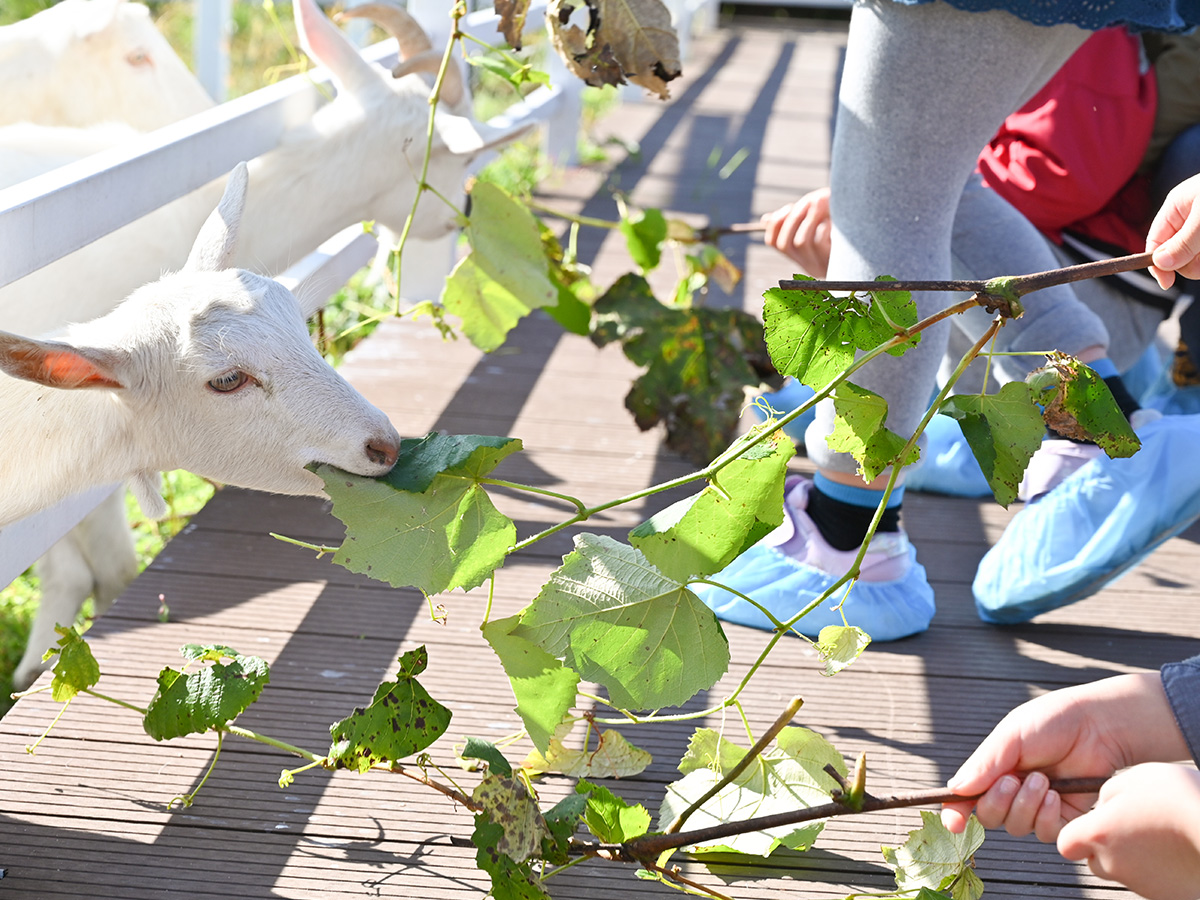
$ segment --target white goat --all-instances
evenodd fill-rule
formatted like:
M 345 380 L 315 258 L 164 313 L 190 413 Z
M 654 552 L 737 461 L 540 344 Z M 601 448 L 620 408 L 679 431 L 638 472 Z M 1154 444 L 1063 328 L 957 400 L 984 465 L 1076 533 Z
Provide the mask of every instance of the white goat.
M 0 124 L 27 122 L 61 126 L 86 126 L 105 121 L 125 122 L 142 132 L 152 130 L 212 107 L 214 103 L 155 26 L 146 6 L 121 0 L 65 0 L 26 19 L 0 28 L 0 88 L 5 96 L 0 108 Z
M 183 269 L 137 290 L 107 316 L 71 327 L 48 341 L 0 333 L 0 413 L 6 444 L 0 454 L 0 527 L 89 487 L 129 479 L 144 506 L 161 504 L 157 486 L 160 471 L 182 467 L 225 483 L 290 494 L 320 494 L 323 483 L 304 466 L 319 460 L 369 477 L 386 473 L 396 461 L 400 438 L 386 416 L 361 397 L 314 350 L 295 297 L 275 281 L 231 266 L 239 229 L 245 229 L 246 168 L 243 164 L 232 174 L 219 207 L 203 225 Z M 13 680 L 23 687 L 36 673 L 41 650 L 52 644 L 54 620 L 72 620 L 77 610 L 43 609 L 36 620 L 28 654 Z
M 251 201 L 245 212 L 237 262 L 259 271 L 278 273 L 334 230 L 370 217 L 399 232 L 410 209 L 422 163 L 429 87 L 416 73 L 433 67 L 440 57 L 405 11 L 381 3 L 355 9 L 355 14 L 376 17 L 398 38 L 402 61 L 392 75 L 366 62 L 311 0 L 294 0 L 297 24 L 305 52 L 330 70 L 339 86 L 337 99 L 318 111 L 311 122 L 286 134 L 279 148 L 250 163 Z M 134 286 L 155 277 L 164 266 L 178 265 L 187 251 L 187 236 L 204 209 L 211 208 L 213 185 L 186 197 L 7 287 L 0 290 L 0 327 L 24 333 L 39 333 L 59 325 L 67 303 L 80 319 L 102 314 Z M 514 133 L 486 129 L 469 116 L 470 99 L 454 70 L 441 95 L 450 112 L 439 111 L 428 179 L 444 195 L 458 195 L 469 161 L 482 149 L 512 138 Z M 95 570 L 96 540 L 123 527 L 121 506 L 114 500 L 93 512 L 91 526 L 72 535 L 72 543 L 60 545 L 65 569 L 72 573 L 69 592 L 80 599 L 87 594 L 79 564 L 91 564 L 98 605 L 106 584 L 121 583 L 128 571 L 113 577 Z M 452 213 L 438 200 L 423 201 L 413 235 L 435 237 L 454 227 Z M 17 675 L 37 674 L 28 663 L 45 649 L 32 641 Z M 54 612 L 59 620 L 74 617 L 66 609 Z

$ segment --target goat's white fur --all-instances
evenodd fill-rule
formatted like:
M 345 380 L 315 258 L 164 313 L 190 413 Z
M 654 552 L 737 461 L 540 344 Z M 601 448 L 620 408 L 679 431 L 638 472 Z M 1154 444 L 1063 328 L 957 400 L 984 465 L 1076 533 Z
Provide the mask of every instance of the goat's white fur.
M 119 0 L 65 0 L 26 19 L 0 28 L 0 84 L 5 100 L 0 106 L 0 124 L 27 122 L 52 125 L 86 126 L 105 121 L 124 122 L 141 131 L 148 131 L 212 107 L 211 99 L 155 26 L 145 5 Z
M 49 340 L 28 339 L 0 331 L 0 413 L 10 445 L 0 455 L 0 527 L 97 484 L 128 479 L 155 480 L 163 469 L 185 468 L 221 482 L 283 493 L 314 494 L 322 492 L 321 480 L 304 466 L 321 461 L 364 475 L 383 475 L 395 462 L 400 439 L 385 415 L 368 403 L 321 358 L 311 343 L 296 297 L 273 280 L 229 267 L 244 220 L 246 169 L 242 164 L 231 177 L 220 205 L 204 224 L 183 269 L 137 290 L 106 317 L 69 327 Z M 15 681 L 27 683 L 37 670 L 36 658 L 53 640 L 53 618 L 39 615 L 31 640 L 36 665 L 18 671 Z M 230 372 L 241 386 L 227 393 L 215 389 Z M 89 553 L 86 537 L 68 547 L 86 561 Z M 117 571 L 112 584 L 129 573 Z

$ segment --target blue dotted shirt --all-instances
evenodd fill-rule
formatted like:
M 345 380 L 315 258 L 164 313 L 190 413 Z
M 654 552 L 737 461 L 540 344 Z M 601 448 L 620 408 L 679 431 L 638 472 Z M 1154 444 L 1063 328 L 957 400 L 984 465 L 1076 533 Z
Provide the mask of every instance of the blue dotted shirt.
M 1005 10 L 1034 25 L 1045 26 L 1069 23 L 1090 30 L 1097 30 L 1111 25 L 1124 24 L 1134 29 L 1173 32 L 1185 31 L 1200 23 L 1200 0 L 972 0 L 971 0 L 946 0 L 953 6 L 961 10 L 977 12 L 1000 9 Z M 895 0 L 909 6 L 932 0 Z

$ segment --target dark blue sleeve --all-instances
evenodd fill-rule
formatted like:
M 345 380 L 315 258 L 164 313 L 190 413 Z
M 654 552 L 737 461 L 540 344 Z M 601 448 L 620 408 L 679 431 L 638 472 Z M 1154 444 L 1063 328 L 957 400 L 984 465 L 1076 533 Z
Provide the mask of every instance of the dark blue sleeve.
M 1200 655 L 1185 660 L 1164 665 L 1161 670 L 1162 681 L 1175 718 L 1183 733 L 1194 760 L 1200 765 Z

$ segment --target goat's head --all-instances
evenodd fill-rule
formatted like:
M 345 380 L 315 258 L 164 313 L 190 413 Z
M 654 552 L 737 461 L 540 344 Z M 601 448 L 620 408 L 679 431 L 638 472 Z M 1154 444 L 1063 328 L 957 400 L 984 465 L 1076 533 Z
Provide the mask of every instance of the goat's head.
M 369 17 L 397 39 L 401 61 L 391 72 L 363 60 L 356 48 L 320 10 L 313 0 L 292 0 L 301 44 L 310 57 L 328 68 L 338 84 L 339 114 L 370 120 L 369 139 L 390 148 L 370 164 L 380 170 L 372 174 L 382 186 L 371 200 L 370 218 L 398 232 L 411 211 L 415 191 L 422 171 L 432 76 L 441 64 L 442 52 L 434 50 L 421 28 L 404 9 L 387 0 L 376 0 L 345 11 L 343 17 Z M 457 61 L 451 59 L 443 82 L 427 179 L 444 197 L 460 196 L 468 165 L 481 151 L 506 143 L 528 127 L 495 128 L 476 121 L 471 114 L 471 98 Z M 455 226 L 453 214 L 437 197 L 424 197 L 413 225 L 413 236 L 432 238 L 445 233 Z M 363 173 L 345 172 L 347 180 Z
M 400 439 L 385 415 L 367 402 L 324 361 L 312 346 L 295 297 L 275 281 L 243 271 L 225 268 L 233 252 L 247 184 L 244 164 L 231 175 L 222 203 L 204 225 L 184 268 L 136 291 L 110 315 L 66 330 L 66 342 L 37 341 L 0 334 L 0 368 L 12 375 L 58 388 L 93 388 L 109 391 L 136 460 L 130 476 L 145 484 L 164 468 L 185 468 L 218 481 L 282 493 L 321 493 L 321 480 L 303 467 L 312 462 L 325 462 L 361 475 L 384 475 L 396 462 Z
M 121 0 L 65 0 L 25 20 L 0 29 L 0 76 L 6 101 L 0 109 L 0 122 L 24 120 L 45 124 L 81 127 L 108 120 L 123 121 L 142 131 L 150 131 L 212 107 L 213 101 L 155 26 L 145 5 Z

